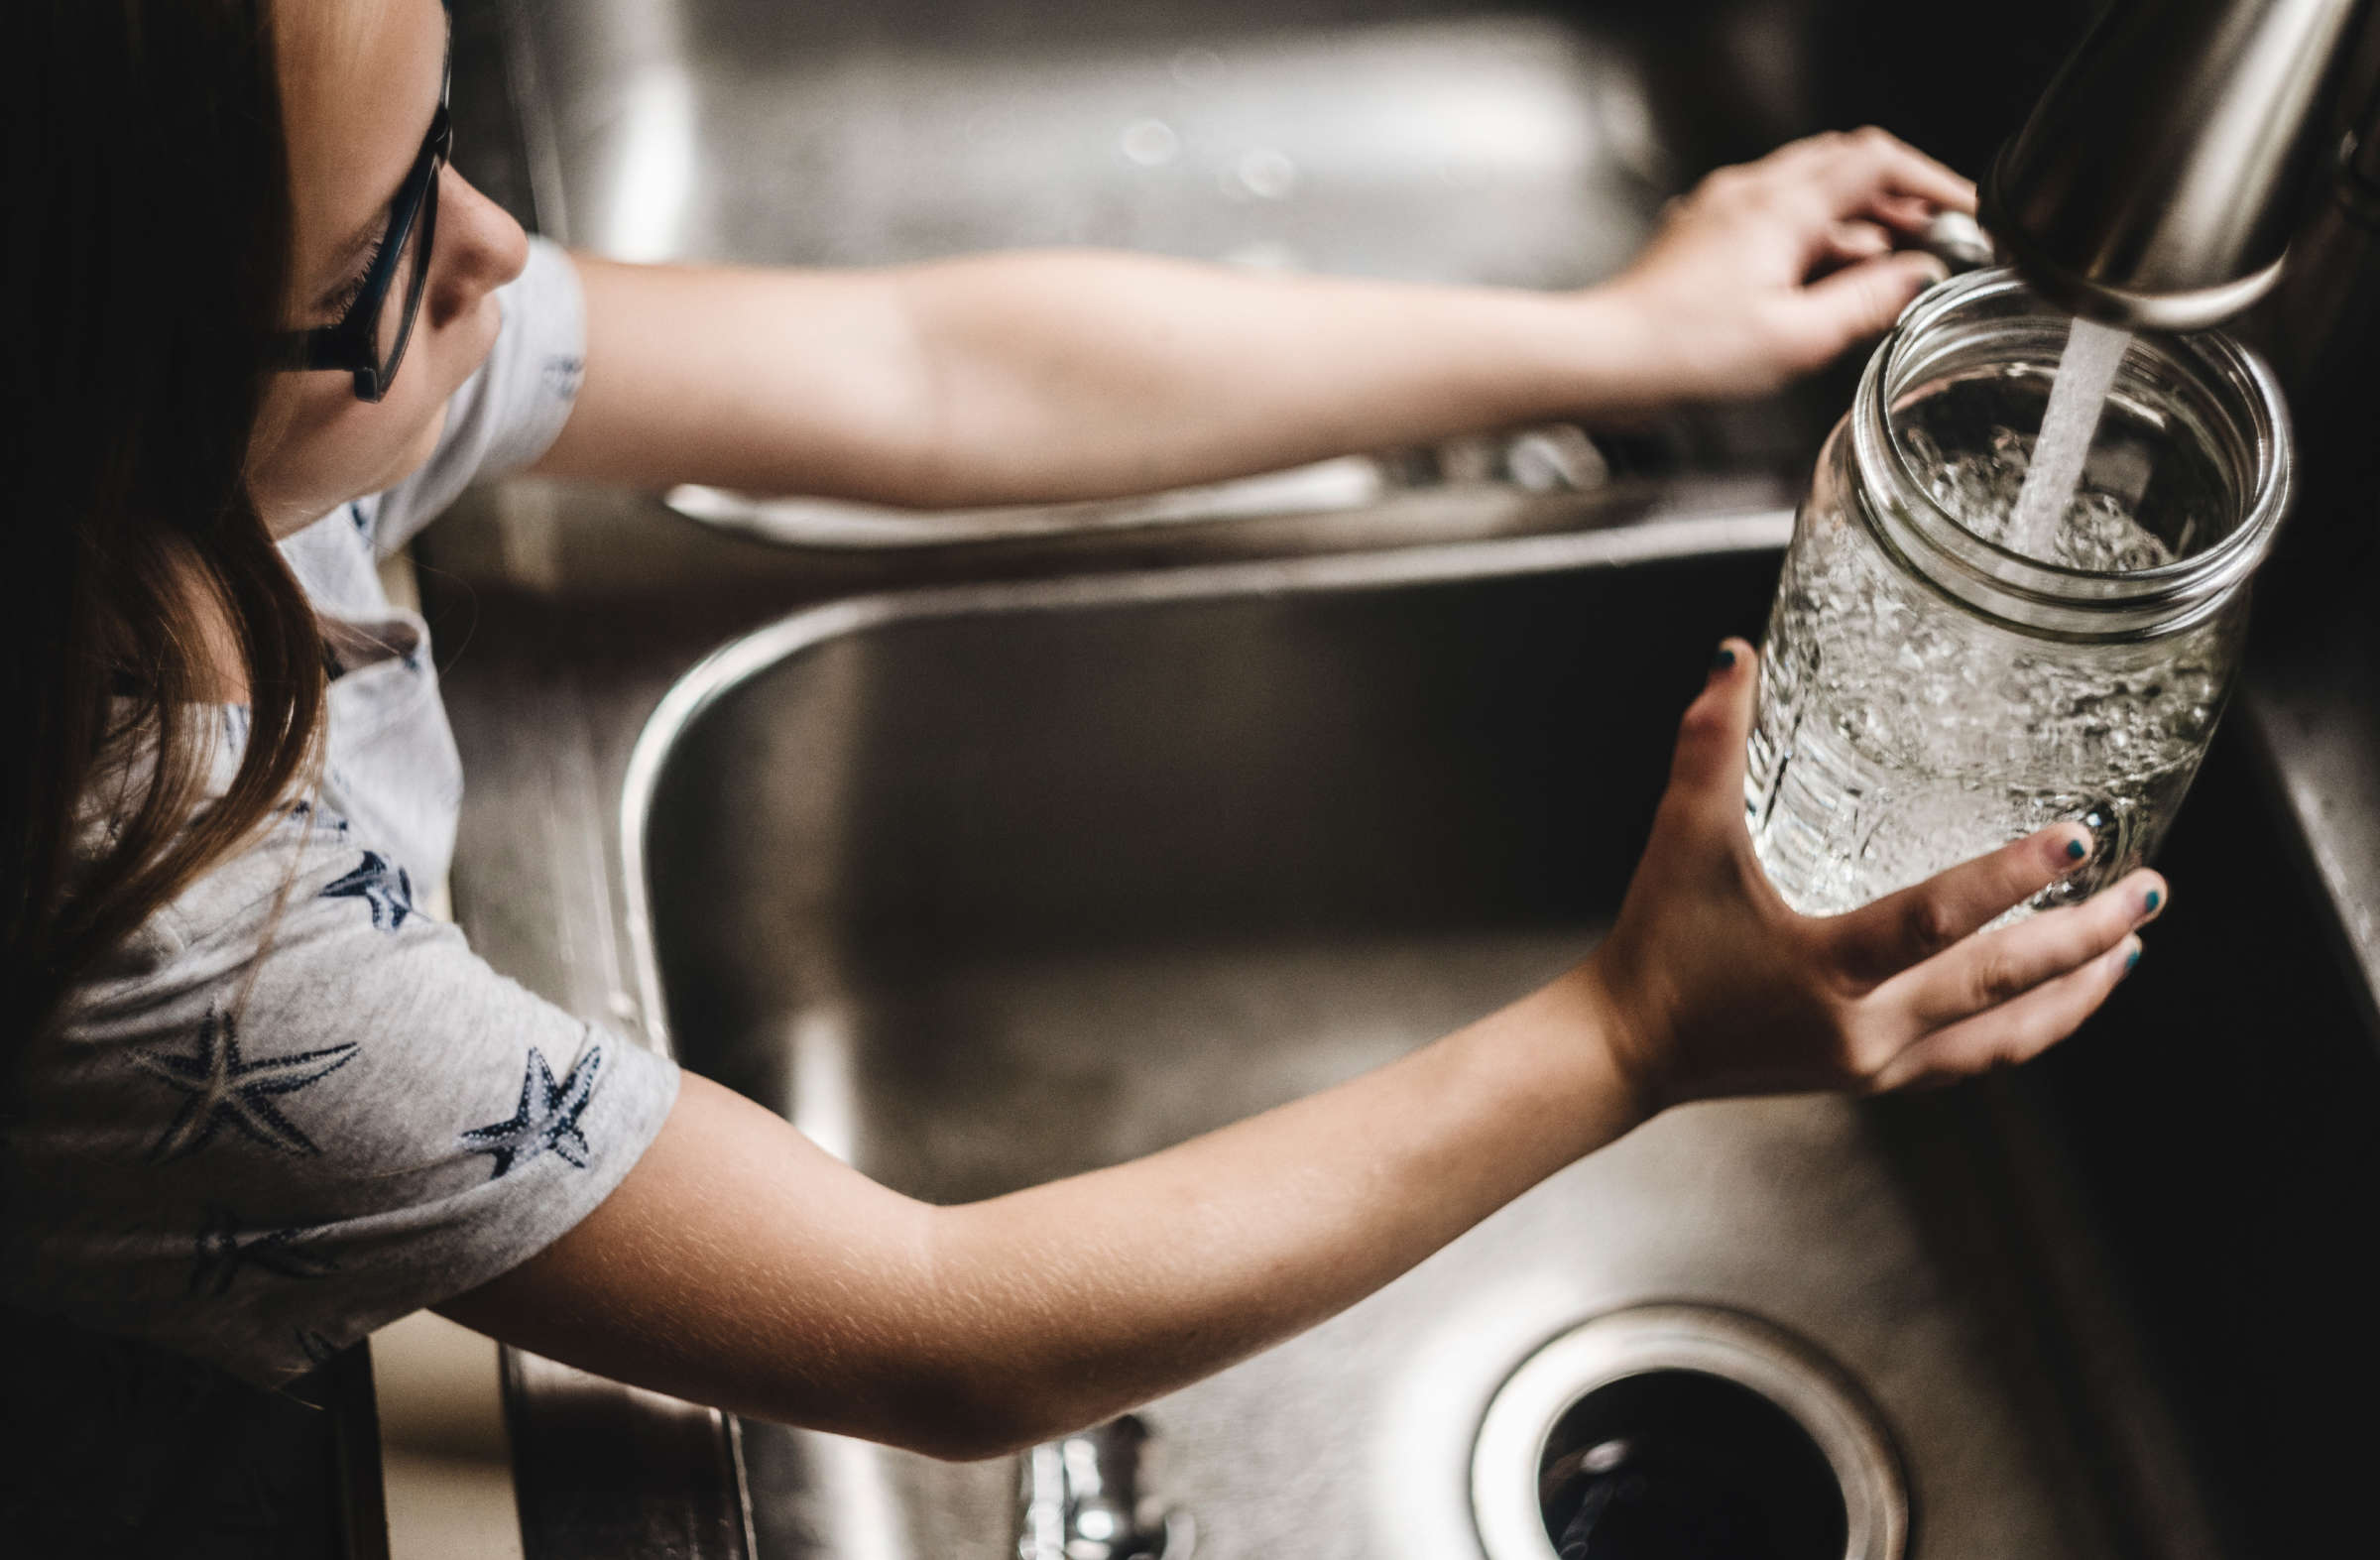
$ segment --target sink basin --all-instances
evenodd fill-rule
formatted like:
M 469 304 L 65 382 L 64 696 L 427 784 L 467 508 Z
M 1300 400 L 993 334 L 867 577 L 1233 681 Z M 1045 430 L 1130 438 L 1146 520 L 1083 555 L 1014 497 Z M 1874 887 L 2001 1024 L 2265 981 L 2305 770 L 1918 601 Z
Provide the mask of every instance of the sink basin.
M 1648 237 L 1660 208 L 1720 153 L 1747 156 L 1803 128 L 1761 113 L 1791 91 L 1737 89 L 1733 74 L 1781 47 L 1715 48 L 1695 7 L 1658 15 L 1562 3 L 1483 7 L 1465 0 L 1142 1 L 1092 8 L 1063 4 L 794 6 L 736 0 L 595 0 L 572 6 L 517 4 L 508 50 L 535 218 L 545 233 L 619 260 L 874 267 L 999 249 L 1091 245 L 1286 271 L 1549 289 L 1585 287 L 1616 274 Z M 1411 465 L 1465 467 L 1481 451 L 1404 451 L 1383 470 L 1361 457 L 1163 498 L 933 514 L 814 497 L 768 498 L 687 486 L 667 494 L 669 507 L 695 521 L 805 547 L 877 548 L 1348 507 L 1412 478 Z M 1760 415 L 1703 409 L 1676 413 L 1627 437 L 1603 430 L 1596 464 L 1625 471 L 1800 468 L 1848 390 L 1846 384 L 1788 396 Z
M 778 1111 L 873 1177 L 931 1201 L 976 1199 L 1149 1151 L 1371 1067 L 1516 996 L 1584 954 L 1613 913 L 1660 788 L 1674 727 L 1718 637 L 1761 625 L 1789 517 L 1768 512 L 1365 554 L 897 592 L 803 610 L 717 653 L 665 697 L 630 763 L 624 819 L 629 925 L 650 1026 L 685 1062 Z M 2369 1230 L 2380 1199 L 2370 1125 L 2380 1092 L 2370 1035 L 2234 721 L 2167 848 L 2177 898 L 2136 977 L 2073 1046 L 2020 1073 L 1920 1097 L 1860 1103 L 1807 1096 L 1677 1110 L 1536 1189 L 1377 1295 L 1309 1334 L 1145 1408 L 1157 1494 L 1196 1516 L 1201 1560 L 1472 1560 L 1483 1553 L 1472 1506 L 1473 1446 L 1499 1386 L 1546 1342 L 1590 1320 L 1657 1302 L 1745 1313 L 1830 1363 L 1872 1413 L 1906 1496 L 1908 1555 L 2060 1557 L 2341 1552 L 2363 1451 L 2316 1428 L 2324 1392 L 2374 1384 L 2368 1301 L 2337 1232 Z M 992 1560 L 1016 1554 L 1014 1466 L 953 1466 L 830 1436 L 747 1422 L 741 1462 L 760 1555 Z

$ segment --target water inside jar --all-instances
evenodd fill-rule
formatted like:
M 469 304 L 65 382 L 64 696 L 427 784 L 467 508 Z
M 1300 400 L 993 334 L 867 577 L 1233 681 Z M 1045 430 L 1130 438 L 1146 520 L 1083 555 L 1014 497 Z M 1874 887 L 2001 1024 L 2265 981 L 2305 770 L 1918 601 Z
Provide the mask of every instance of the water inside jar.
M 1759 715 L 1751 738 L 1746 802 L 1757 852 L 1773 884 L 1804 913 L 1839 913 L 2062 818 L 2088 822 L 2098 843 L 2086 870 L 2039 901 L 2066 900 L 2141 861 L 2178 805 L 2223 706 L 2236 625 L 2213 621 L 2174 636 L 2089 646 L 2006 630 L 1944 598 L 1840 516 L 1801 529 L 1771 613 Z M 2120 393 L 2107 402 L 2077 491 L 2059 521 L 2047 562 L 2105 573 L 2156 567 L 2206 549 L 2236 524 L 2236 504 L 2222 470 L 2186 421 Z M 2052 381 L 2040 368 L 1997 366 L 1940 378 L 1913 391 L 1893 409 L 1894 433 L 1909 473 L 1967 531 L 2006 545 Z
M 1934 381 L 1906 394 L 1892 410 L 1892 432 L 1913 478 L 1963 527 L 1983 540 L 2044 562 L 2094 572 L 2129 572 L 2170 563 L 2206 549 L 2231 529 L 2233 505 L 2221 472 L 2203 444 L 2170 419 L 2118 391 L 2105 401 L 2076 487 L 2047 539 L 2024 536 L 2018 502 L 2040 446 L 2054 376 L 2040 366 L 2001 366 Z

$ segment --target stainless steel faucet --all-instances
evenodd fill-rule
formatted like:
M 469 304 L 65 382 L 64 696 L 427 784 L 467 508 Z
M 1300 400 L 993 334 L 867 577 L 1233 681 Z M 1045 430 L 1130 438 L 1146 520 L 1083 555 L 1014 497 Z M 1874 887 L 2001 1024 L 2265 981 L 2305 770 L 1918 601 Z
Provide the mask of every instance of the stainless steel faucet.
M 2038 290 L 2076 311 L 2127 326 L 2187 330 L 2217 324 L 2254 304 L 2279 281 L 2304 205 L 2309 157 L 2323 140 L 2335 62 L 2366 0 L 2116 0 L 2090 30 L 1989 172 L 1984 188 L 1985 223 Z
M 2365 565 L 2380 564 L 2380 450 L 2366 411 L 2380 366 L 2380 7 L 2367 0 L 2112 0 L 1986 174 L 1982 213 L 2001 251 L 2044 295 L 2076 311 L 2124 326 L 2187 330 L 2229 322 L 2270 360 L 2288 394 L 2296 430 L 2298 519 L 2285 551 L 2299 580 L 2363 597 Z

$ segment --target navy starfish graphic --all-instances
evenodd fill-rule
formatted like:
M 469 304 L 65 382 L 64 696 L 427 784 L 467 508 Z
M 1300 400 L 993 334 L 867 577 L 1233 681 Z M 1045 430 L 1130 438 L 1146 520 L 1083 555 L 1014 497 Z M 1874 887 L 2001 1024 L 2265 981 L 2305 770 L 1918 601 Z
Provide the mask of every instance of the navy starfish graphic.
M 164 1162 L 204 1148 L 226 1121 L 259 1143 L 294 1154 L 312 1155 L 320 1151 L 307 1136 L 277 1109 L 271 1097 L 300 1090 L 343 1066 L 360 1049 L 354 1041 L 295 1054 L 249 1061 L 243 1058 L 232 1016 L 209 1013 L 196 1033 L 194 1049 L 187 1054 L 154 1051 L 132 1052 L 135 1064 L 189 1096 L 151 1149 L 151 1162 Z
M 364 900 L 370 908 L 373 926 L 394 933 L 409 916 L 417 914 L 412 902 L 410 878 L 404 868 L 395 866 L 375 851 L 366 850 L 358 867 L 321 890 L 320 898 L 351 897 Z
M 516 1113 L 510 1120 L 464 1131 L 459 1138 L 466 1150 L 494 1155 L 491 1180 L 550 1149 L 575 1167 L 586 1167 L 589 1145 L 579 1127 L 579 1117 L 589 1103 L 602 1060 L 602 1045 L 596 1042 L 585 1053 L 558 1085 L 542 1053 L 534 1045 L 529 1048 L 529 1064 Z
M 245 1228 L 236 1213 L 225 1207 L 209 1205 L 205 1225 L 196 1238 L 194 1263 L 189 1282 L 190 1293 L 216 1297 L 225 1295 L 242 1270 L 253 1267 L 287 1278 L 311 1279 L 336 1270 L 336 1261 L 306 1250 L 302 1243 L 317 1232 L 302 1228 L 268 1230 Z

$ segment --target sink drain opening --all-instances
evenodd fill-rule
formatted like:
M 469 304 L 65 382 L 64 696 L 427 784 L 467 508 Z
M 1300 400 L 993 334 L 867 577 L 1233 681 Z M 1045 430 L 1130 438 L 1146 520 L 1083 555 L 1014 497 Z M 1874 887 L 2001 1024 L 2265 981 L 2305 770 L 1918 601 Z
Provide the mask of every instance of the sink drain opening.
M 1875 1411 L 1848 1377 L 1807 1344 L 1751 1316 L 1712 1307 L 1662 1304 L 1612 1313 L 1559 1336 L 1525 1361 L 1493 1397 L 1474 1447 L 1473 1507 L 1488 1560 L 1602 1560 L 1726 1556 L 1730 1560 L 1902 1560 L 1907 1534 L 1907 1500 L 1899 1464 Z
M 1540 1455 L 1539 1507 L 1546 1534 L 1564 1560 L 1601 1560 L 1605 1556 L 1726 1556 L 1732 1560 L 1841 1560 L 1847 1535 L 1843 1493 L 1821 1449 L 1791 1416 L 1749 1388 L 1701 1372 L 1657 1371 L 1623 1378 L 1587 1393 L 1556 1422 Z

